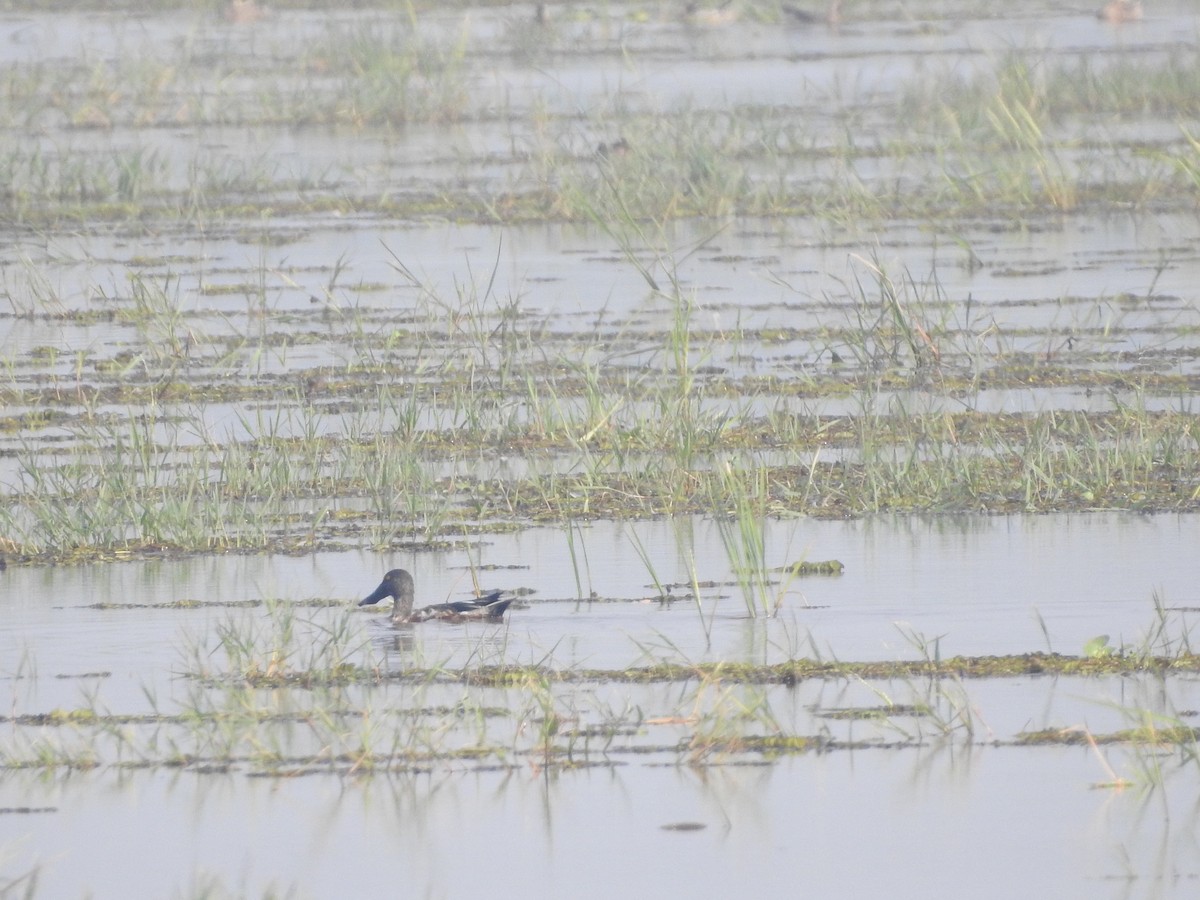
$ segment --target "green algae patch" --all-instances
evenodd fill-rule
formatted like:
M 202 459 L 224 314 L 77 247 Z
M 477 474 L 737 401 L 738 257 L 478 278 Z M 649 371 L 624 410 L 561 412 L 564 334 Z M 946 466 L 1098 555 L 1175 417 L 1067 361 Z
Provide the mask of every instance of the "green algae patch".
M 53 725 L 72 724 L 90 724 L 96 722 L 98 717 L 94 710 L 81 708 L 69 710 L 65 710 L 56 708 L 45 715 L 45 723 Z
M 360 670 L 361 677 L 372 680 L 385 678 L 409 681 L 456 680 L 475 685 L 506 687 L 524 685 L 539 679 L 561 682 L 634 683 L 682 682 L 704 680 L 734 684 L 796 684 L 804 680 L 952 678 L 1008 678 L 1034 676 L 1104 676 L 1152 672 L 1200 672 L 1200 655 L 1187 653 L 1176 656 L 1118 655 L 1093 658 L 1040 652 L 1016 655 L 967 657 L 958 656 L 940 660 L 883 661 L 827 661 L 797 659 L 771 665 L 759 665 L 725 662 L 697 664 L 666 663 L 621 669 L 548 669 L 520 666 L 487 666 L 451 672 L 444 670 L 418 669 L 385 675 Z M 921 710 L 914 708 L 895 714 L 919 715 Z
M 923 705 L 892 704 L 883 706 L 869 707 L 853 707 L 822 709 L 814 711 L 814 715 L 820 718 L 843 721 L 877 721 L 886 720 L 898 717 L 922 717 L 931 715 L 930 707 Z
M 829 742 L 825 739 L 818 737 L 794 735 L 773 735 L 761 736 L 751 735 L 739 739 L 740 749 L 744 752 L 753 752 L 769 755 L 798 754 L 824 749 Z
M 1200 739 L 1200 729 L 1179 724 L 1162 727 L 1141 727 L 1106 733 L 1093 733 L 1079 727 L 1053 728 L 1019 733 L 1012 743 L 1019 746 L 1031 746 L 1125 744 L 1167 746 L 1180 746 L 1194 744 Z
M 781 568 L 775 571 L 784 572 L 798 577 L 809 576 L 838 576 L 844 573 L 845 567 L 843 563 L 836 559 L 820 561 L 801 561 Z

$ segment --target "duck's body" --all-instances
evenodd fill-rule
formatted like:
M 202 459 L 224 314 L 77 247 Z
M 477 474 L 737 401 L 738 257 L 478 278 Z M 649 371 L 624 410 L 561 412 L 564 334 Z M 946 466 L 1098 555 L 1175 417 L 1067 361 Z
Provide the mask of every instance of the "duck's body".
M 406 624 L 436 619 L 454 622 L 472 620 L 499 621 L 502 617 L 514 598 L 501 599 L 501 591 L 494 591 L 474 599 L 427 606 L 413 610 L 415 591 L 413 578 L 405 569 L 395 569 L 387 572 L 381 583 L 369 596 L 360 601 L 359 606 L 372 605 L 390 596 L 394 599 L 392 620 L 396 624 Z

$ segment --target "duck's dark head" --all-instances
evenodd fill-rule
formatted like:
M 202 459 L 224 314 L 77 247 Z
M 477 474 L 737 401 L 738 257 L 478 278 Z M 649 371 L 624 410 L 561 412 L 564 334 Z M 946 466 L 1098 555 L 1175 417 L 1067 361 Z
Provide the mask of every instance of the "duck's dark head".
M 412 576 L 406 571 L 402 569 L 394 569 L 387 573 L 377 588 L 368 596 L 359 602 L 359 606 L 373 605 L 388 597 L 392 597 L 398 610 L 405 603 L 410 609 L 414 596 L 414 584 Z

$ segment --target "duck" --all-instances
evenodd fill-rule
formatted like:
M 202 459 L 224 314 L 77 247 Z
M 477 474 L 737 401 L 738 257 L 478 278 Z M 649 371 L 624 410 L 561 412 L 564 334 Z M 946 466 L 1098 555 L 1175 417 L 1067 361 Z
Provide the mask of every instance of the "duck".
M 267 17 L 268 13 L 267 9 L 261 6 L 254 0 L 231 0 L 224 9 L 224 17 L 227 22 L 234 24 L 251 24 L 262 20 Z
M 415 589 L 413 576 L 405 569 L 393 569 L 385 574 L 379 586 L 369 595 L 359 602 L 358 607 L 373 605 L 388 597 L 394 600 L 392 619 L 393 624 L 407 624 L 437 619 L 442 621 L 459 622 L 470 620 L 500 621 L 514 598 L 502 598 L 500 589 L 471 600 L 456 601 L 413 609 Z
M 737 21 L 740 17 L 742 11 L 738 0 L 725 0 L 716 7 L 702 7 L 700 0 L 691 0 L 684 9 L 684 21 L 692 25 L 711 26 L 720 26 L 730 24 Z
M 790 4 L 786 4 L 781 7 L 784 16 L 799 24 L 814 24 L 823 21 L 828 25 L 835 27 L 841 23 L 841 6 L 842 0 L 832 0 L 824 16 Z
M 1139 0 L 1110 0 L 1097 12 L 1097 18 L 1112 24 L 1120 24 L 1130 22 L 1140 21 L 1144 15 L 1142 4 Z

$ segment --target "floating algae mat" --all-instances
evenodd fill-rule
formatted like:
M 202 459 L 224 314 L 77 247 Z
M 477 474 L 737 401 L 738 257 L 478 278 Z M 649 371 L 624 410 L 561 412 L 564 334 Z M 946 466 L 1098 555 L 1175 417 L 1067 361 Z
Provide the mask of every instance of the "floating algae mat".
M 862 1 L 804 18 L 789 4 L 442 5 L 329 11 L 243 0 L 228 7 L 10 9 L 1 16 L 0 361 L 0 895 L 24 896 L 611 895 L 613 859 L 641 894 L 1011 895 L 1015 879 L 1038 896 L 1186 896 L 1200 869 L 1190 838 L 1198 784 L 1194 549 L 1200 542 L 1197 400 L 1200 150 L 1195 9 L 1164 0 L 1129 24 L 1018 0 L 999 9 Z M 355 604 L 394 566 L 417 575 L 419 606 L 501 587 L 517 598 L 504 622 L 402 627 Z

